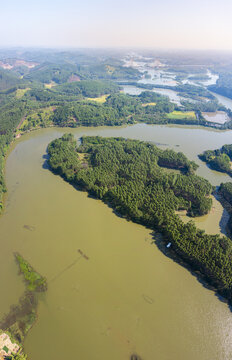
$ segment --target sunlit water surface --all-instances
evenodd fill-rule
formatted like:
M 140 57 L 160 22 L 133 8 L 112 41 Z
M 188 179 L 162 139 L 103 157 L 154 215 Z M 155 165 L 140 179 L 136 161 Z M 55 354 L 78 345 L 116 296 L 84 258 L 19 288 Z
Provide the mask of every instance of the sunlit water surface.
M 25 348 L 30 360 L 61 360 L 70 358 L 84 360 L 125 360 L 130 358 L 130 354 L 137 353 L 145 360 L 178 360 L 182 359 L 195 360 L 229 360 L 232 356 L 232 315 L 227 305 L 218 299 L 214 292 L 207 289 L 187 270 L 164 255 L 153 242 L 151 230 L 116 216 L 108 206 L 99 201 L 88 197 L 86 193 L 78 191 L 48 170 L 45 163 L 46 147 L 50 141 L 66 132 L 72 132 L 77 139 L 83 135 L 120 136 L 154 142 L 162 148 L 171 148 L 177 151 L 182 151 L 191 159 L 196 161 L 200 166 L 197 173 L 207 178 L 216 186 L 225 181 L 231 181 L 229 177 L 211 170 L 196 157 L 205 149 L 214 149 L 231 142 L 232 131 L 221 132 L 200 128 L 138 125 L 116 128 L 43 129 L 26 135 L 16 141 L 6 163 L 6 178 L 8 189 L 6 200 L 6 209 L 0 220 L 1 241 L 0 284 L 1 291 L 0 304 L 1 316 L 9 310 L 10 305 L 17 302 L 24 289 L 22 278 L 18 276 L 17 266 L 14 261 L 13 252 L 18 251 L 42 274 L 48 278 L 48 292 L 42 295 L 38 311 L 38 320 L 26 339 Z M 198 226 L 213 234 L 225 230 L 221 219 L 224 211 L 215 198 L 212 214 L 196 220 Z M 78 248 L 89 257 L 88 261 L 79 257 Z M 29 225 L 30 230 L 23 225 Z

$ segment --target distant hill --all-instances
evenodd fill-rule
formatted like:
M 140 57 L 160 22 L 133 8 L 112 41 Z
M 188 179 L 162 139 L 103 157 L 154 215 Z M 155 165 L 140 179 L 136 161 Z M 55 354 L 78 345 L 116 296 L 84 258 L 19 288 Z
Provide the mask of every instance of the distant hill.
M 6 70 L 0 69 L 0 90 L 6 90 L 10 88 L 14 87 L 23 83 L 21 79 L 13 73 L 8 70 Z
M 71 77 L 75 75 L 78 76 L 78 74 L 77 70 L 78 70 L 77 66 L 76 66 L 72 64 L 62 64 L 44 63 L 38 66 L 37 66 L 30 71 L 24 78 L 27 80 L 31 81 L 35 81 L 45 83 L 49 83 L 54 82 L 59 84 L 63 83 L 68 82 Z
M 223 73 L 221 74 L 220 74 L 216 84 L 208 87 L 209 90 L 231 99 L 232 99 L 232 74 L 230 73 Z
M 22 59 L 18 59 L 10 58 L 8 59 L 0 60 L 0 68 L 6 69 L 9 70 L 20 67 L 25 67 L 30 69 L 35 67 L 36 66 L 40 64 L 35 62 L 30 61 L 26 61 Z

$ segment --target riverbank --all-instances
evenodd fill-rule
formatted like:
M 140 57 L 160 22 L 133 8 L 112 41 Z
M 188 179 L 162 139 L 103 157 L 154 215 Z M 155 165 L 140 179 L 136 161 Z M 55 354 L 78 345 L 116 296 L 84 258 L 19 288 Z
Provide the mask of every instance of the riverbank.
M 16 134 L 21 136 L 15 136 L 7 147 L 6 152 L 3 163 L 4 165 L 2 173 L 3 173 L 3 177 L 5 180 L 5 164 L 10 153 L 14 145 L 16 140 L 17 140 L 21 137 L 32 132 L 38 131 L 42 129 L 44 129 L 44 127 L 38 126 L 25 131 L 20 131 L 20 132 Z M 163 126 L 170 127 L 175 126 L 175 124 L 177 128 L 193 128 L 197 129 L 206 128 L 211 128 L 208 126 L 198 125 L 194 125 L 194 128 L 192 125 L 188 124 L 183 125 L 178 123 L 174 124 L 163 124 Z M 2 199 L 2 201 L 0 201 L 0 217 L 4 210 L 4 206 L 7 196 L 7 191 L 6 186 L 4 192 L 0 192 L 0 199 Z M 231 131 L 228 129 L 219 129 L 215 127 L 211 129 L 220 133 L 220 132 Z M 46 128 L 54 128 L 61 129 L 59 126 L 51 125 Z M 65 131 L 73 129 L 73 128 L 66 127 L 64 126 L 63 128 Z M 126 124 L 128 125 L 123 125 L 129 127 L 134 125 L 136 124 Z M 160 124 L 151 124 L 151 126 L 160 126 Z M 119 126 L 114 126 L 119 129 L 121 128 L 120 124 Z M 96 128 L 102 128 L 105 126 L 99 127 L 99 126 Z M 139 122 L 138 122 L 138 124 L 143 124 Z
M 25 338 L 37 319 L 37 315 L 38 301 L 37 293 L 41 292 L 45 292 L 47 289 L 47 282 L 45 278 L 38 274 L 26 260 L 19 254 L 15 252 L 15 259 L 18 264 L 20 271 L 24 278 L 26 284 L 26 288 L 23 295 L 20 298 L 17 305 L 12 305 L 10 309 L 9 313 L 5 314 L 0 321 L 0 329 L 6 333 L 10 335 L 10 337 L 16 341 L 18 345 L 17 351 L 13 351 L 18 355 L 17 359 L 22 360 L 26 357 L 23 352 L 23 346 Z M 14 359 L 14 356 L 11 358 Z
M 142 99 L 139 95 L 136 99 L 125 95 L 121 100 L 122 94 L 113 94 L 110 98 L 110 102 L 107 106 L 97 107 L 83 101 L 75 104 L 77 113 L 73 112 L 72 106 L 66 105 L 67 111 L 63 112 L 63 106 L 55 108 L 48 109 L 45 105 L 41 106 L 36 110 L 30 110 L 26 116 L 24 110 L 17 114 L 17 120 L 14 127 L 7 130 L 7 135 L 0 135 L 0 177 L 0 207 L 3 207 L 2 196 L 6 190 L 4 182 L 4 159 L 6 155 L 7 147 L 14 136 L 17 138 L 28 131 L 32 131 L 43 127 L 50 127 L 57 126 L 72 127 L 84 125 L 91 126 L 104 125 L 119 126 L 123 124 L 130 124 L 142 123 L 162 125 L 170 124 L 185 125 L 189 126 L 194 125 L 215 128 L 219 130 L 223 130 L 227 129 L 228 122 L 222 125 L 215 123 L 211 123 L 205 120 L 199 115 L 199 111 L 195 111 L 196 115 L 189 117 L 188 112 L 182 111 L 173 113 L 173 104 L 166 98 L 151 92 L 143 93 Z M 150 98 L 154 97 L 157 110 L 152 109 L 152 106 L 143 107 L 145 100 L 145 104 L 152 103 Z M 82 108 L 83 112 L 82 117 L 78 118 L 78 114 Z M 119 106 L 120 111 L 115 116 L 116 107 Z M 93 115 L 89 116 L 89 111 L 94 111 Z M 20 130 L 25 120 L 27 124 Z M 124 101 L 127 105 L 121 105 Z M 177 115 L 179 112 L 179 119 Z
M 8 157 L 14 145 L 16 140 L 20 138 L 22 136 L 33 131 L 34 131 L 38 130 L 43 128 L 39 126 L 29 130 L 23 131 L 19 131 L 17 126 L 15 133 L 10 134 L 6 135 L 8 136 L 0 135 L 0 217 L 4 210 L 4 205 L 6 198 L 7 192 L 7 188 L 5 184 L 5 165 Z M 55 126 L 51 125 L 46 128 L 53 127 Z M 6 137 L 5 141 L 1 139 L 5 138 Z M 21 123 L 24 118 L 19 122 Z
M 225 331 L 230 334 L 231 314 L 226 304 L 219 301 L 213 292 L 206 289 L 185 269 L 164 255 L 152 242 L 151 230 L 114 215 L 111 209 L 100 201 L 87 197 L 86 193 L 78 191 L 48 170 L 45 156 L 48 143 L 66 133 L 71 131 L 77 140 L 84 135 L 108 136 L 140 139 L 159 144 L 160 149 L 171 148 L 185 153 L 190 159 L 198 162 L 200 174 L 216 184 L 220 183 L 226 177 L 207 168 L 197 157 L 198 152 L 209 148 L 214 144 L 226 143 L 231 136 L 231 132 L 210 131 L 206 129 L 169 126 L 150 126 L 138 124 L 133 126 L 70 129 L 60 128 L 42 129 L 26 134 L 15 142 L 6 164 L 6 179 L 8 190 L 4 215 L 0 218 L 2 258 L 0 270 L 6 274 L 0 281 L 0 287 L 9 289 L 1 301 L 1 310 L 7 312 L 9 304 L 14 304 L 23 292 L 23 288 L 19 287 L 21 282 L 12 253 L 16 251 L 20 253 L 49 280 L 56 278 L 49 285 L 49 292 L 39 294 L 38 319 L 28 334 L 25 341 L 25 350 L 29 358 L 34 360 L 55 358 L 61 360 L 64 353 L 69 357 L 88 359 L 94 359 L 97 352 L 102 358 L 120 359 L 129 359 L 132 353 L 138 354 L 143 358 L 153 358 L 158 348 L 161 357 L 177 359 L 183 356 L 193 360 L 198 356 L 202 360 L 208 360 L 209 355 L 213 358 L 226 360 L 226 355 L 231 349 L 230 342 L 225 344 Z M 209 216 L 209 227 L 212 233 L 220 233 L 219 221 Z M 89 257 L 88 261 L 82 258 L 71 267 L 78 257 L 79 248 Z M 90 338 L 92 346 L 86 345 L 86 338 Z M 166 343 L 167 336 L 170 340 L 168 349 Z M 149 303 L 144 299 L 153 299 L 153 303 Z M 204 328 L 204 337 L 199 329 Z M 57 347 L 51 347 L 50 343 L 55 343 Z
M 231 276 L 232 270 L 229 259 L 232 253 L 232 245 L 228 238 L 217 235 L 209 235 L 196 228 L 193 222 L 183 223 L 173 210 L 186 209 L 191 216 L 206 214 L 210 209 L 212 201 L 208 196 L 212 190 L 211 185 L 203 179 L 193 175 L 197 165 L 188 161 L 183 154 L 166 150 L 162 151 L 153 145 L 124 139 L 107 139 L 96 137 L 82 138 L 82 144 L 78 149 L 71 134 L 67 135 L 50 143 L 48 147 L 49 159 L 49 165 L 53 171 L 75 186 L 76 185 L 91 195 L 111 205 L 115 211 L 128 219 L 162 233 L 166 242 L 170 242 L 176 254 L 191 266 L 192 270 L 201 273 L 203 278 L 216 289 L 218 293 L 226 298 L 230 305 L 232 300 L 232 289 Z M 186 170 L 189 176 L 163 173 L 159 167 L 160 161 L 163 166 Z M 88 154 L 88 166 L 83 167 L 78 158 L 78 152 Z M 154 164 L 152 170 L 147 168 L 150 163 Z M 114 154 L 117 153 L 117 162 Z M 134 154 L 133 160 L 129 157 Z M 189 207 L 188 202 L 191 198 L 191 202 Z M 162 187 L 165 182 L 165 189 Z

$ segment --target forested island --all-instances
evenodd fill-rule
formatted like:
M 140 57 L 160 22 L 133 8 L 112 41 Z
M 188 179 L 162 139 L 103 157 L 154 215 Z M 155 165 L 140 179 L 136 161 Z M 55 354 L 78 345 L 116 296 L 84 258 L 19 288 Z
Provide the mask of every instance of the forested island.
M 232 176 L 232 170 L 231 166 L 232 156 L 232 144 L 223 145 L 221 149 L 211 150 L 207 150 L 200 154 L 199 157 L 202 161 L 206 162 L 211 168 L 218 171 L 227 173 L 228 175 Z
M 206 67 L 189 66 L 188 59 L 184 60 L 188 66 L 176 66 L 176 58 L 167 59 L 167 66 L 162 76 L 168 76 L 174 72 L 177 82 L 176 86 L 148 84 L 141 82 L 142 76 L 151 78 L 147 71 L 144 73 L 131 66 L 126 66 L 121 54 L 112 56 L 104 54 L 96 55 L 85 52 L 36 52 L 30 51 L 20 53 L 20 59 L 16 50 L 14 58 L 7 50 L 0 52 L 0 211 L 3 206 L 3 195 L 6 190 L 3 171 L 4 161 L 8 147 L 12 140 L 25 132 L 42 127 L 57 126 L 61 127 L 96 126 L 116 126 L 140 122 L 150 124 L 174 124 L 211 126 L 220 129 L 232 128 L 231 111 L 217 101 L 214 95 L 205 87 L 199 85 L 185 84 L 180 81 L 188 76 L 197 79 L 207 79 Z M 214 112 L 219 111 L 227 111 L 228 121 L 224 124 L 215 124 L 205 119 L 201 112 Z M 179 105 L 172 102 L 169 97 L 155 93 L 155 88 L 174 90 L 182 99 Z M 122 84 L 133 85 L 144 90 L 140 95 L 129 95 L 122 92 Z M 220 75 L 217 85 L 223 77 L 220 69 Z
M 201 160 L 205 162 L 213 169 L 220 172 L 226 173 L 230 176 L 232 176 L 232 170 L 231 166 L 232 156 L 232 144 L 226 144 L 219 149 L 211 150 L 207 150 L 198 156 Z M 232 185 L 231 181 L 226 183 L 221 183 L 218 189 L 219 199 L 223 205 L 230 215 L 229 220 L 227 224 L 227 228 L 230 235 L 232 234 Z
M 209 196 L 213 189 L 208 181 L 193 174 L 197 167 L 195 163 L 191 162 L 181 153 L 176 153 L 171 150 L 160 150 L 153 144 L 132 140 L 117 138 L 83 137 L 79 147 L 71 134 L 67 135 L 55 140 L 48 145 L 49 163 L 51 169 L 72 184 L 109 204 L 119 214 L 130 220 L 144 225 L 163 234 L 163 241 L 167 243 L 171 242 L 171 252 L 173 256 L 190 265 L 192 269 L 202 276 L 217 292 L 225 297 L 231 305 L 232 301 L 232 267 L 231 263 L 232 251 L 232 244 L 229 238 L 218 235 L 208 235 L 203 231 L 196 228 L 195 224 L 191 221 L 185 225 L 175 211 L 185 209 L 190 216 L 204 215 L 210 210 L 212 201 Z M 178 169 L 180 173 L 167 173 L 164 168 Z
M 31 88 L 14 88 L 0 93 L 0 203 L 0 207 L 3 207 L 2 198 L 3 194 L 6 190 L 3 173 L 4 159 L 9 145 L 15 136 L 19 135 L 24 132 L 41 127 L 56 126 L 78 127 L 79 126 L 100 126 L 104 125 L 115 126 L 140 122 L 151 124 L 163 124 L 174 123 L 194 125 L 205 124 L 205 120 L 196 113 L 188 105 L 184 111 L 175 106 L 167 97 L 147 91 L 138 96 L 131 96 L 119 92 L 119 88 L 116 84 L 109 82 L 83 80 L 81 81 L 57 86 L 54 90 L 49 89 Z M 21 94 L 17 98 L 16 94 Z
M 13 58 L 6 52 L 0 50 L 0 213 L 3 208 L 3 196 L 6 191 L 4 176 L 5 159 L 10 145 L 14 139 L 27 132 L 45 127 L 116 126 L 140 123 L 164 125 L 168 124 L 197 125 L 215 127 L 221 130 L 232 128 L 232 111 L 218 101 L 211 91 L 232 98 L 230 82 L 231 70 L 225 72 L 222 68 L 204 66 L 180 67 L 173 58 L 164 60 L 164 70 L 162 75 L 167 85 L 144 83 L 140 79 L 154 80 L 148 70 L 152 69 L 159 72 L 159 65 L 152 65 L 152 60 L 148 60 L 148 69 L 144 72 L 130 65 L 125 66 L 123 56 L 100 55 L 78 52 L 22 52 Z M 65 135 L 60 139 L 54 140 L 48 147 L 50 168 L 78 189 L 85 191 L 90 195 L 101 200 L 113 208 L 116 214 L 162 234 L 162 243 L 157 243 L 168 255 L 193 271 L 218 293 L 228 300 L 232 305 L 232 270 L 231 266 L 232 248 L 230 239 L 219 235 L 210 235 L 199 229 L 190 221 L 186 224 L 181 219 L 178 212 L 193 217 L 209 214 L 212 204 L 212 193 L 215 189 L 208 181 L 196 175 L 197 164 L 187 159 L 183 153 L 177 153 L 171 150 L 162 150 L 150 143 L 119 138 L 83 137 L 79 147 L 72 135 Z M 26 287 L 23 295 L 19 300 L 0 321 L 0 329 L 7 333 L 21 346 L 26 336 L 37 318 L 38 294 L 47 290 L 47 282 L 20 254 L 15 253 L 15 259 L 24 278 Z M 220 149 L 206 151 L 199 157 L 213 169 L 231 174 L 232 145 L 225 145 Z M 217 192 L 221 202 L 230 214 L 230 219 L 227 226 L 231 236 L 232 230 L 232 183 L 221 184 Z M 225 124 L 216 124 L 204 118 L 204 112 L 212 112 L 223 111 L 227 113 L 228 119 Z M 176 103 L 167 96 L 161 95 L 155 90 L 174 90 L 181 100 Z M 219 74 L 219 79 L 215 85 L 203 86 L 201 82 L 210 80 L 211 70 Z M 124 84 L 140 89 L 133 95 L 126 94 L 123 88 Z M 11 356 L 12 360 L 24 360 L 26 356 L 21 348 L 21 352 Z M 199 81 L 195 85 L 182 82 L 187 79 L 191 81 Z M 175 80 L 175 86 L 168 85 L 169 79 Z M 131 355 L 131 359 L 140 359 L 139 355 Z M 174 79 L 171 71 L 177 75 Z

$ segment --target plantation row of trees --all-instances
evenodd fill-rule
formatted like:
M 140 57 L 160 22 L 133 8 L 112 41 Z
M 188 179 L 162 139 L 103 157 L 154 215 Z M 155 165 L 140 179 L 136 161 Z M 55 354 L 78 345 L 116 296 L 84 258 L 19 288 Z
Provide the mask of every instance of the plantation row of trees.
M 221 172 L 225 172 L 231 176 L 232 174 L 231 164 L 232 156 L 232 145 L 230 144 L 228 145 L 224 145 L 221 149 L 211 150 L 207 150 L 205 151 L 201 154 L 199 156 L 200 159 L 210 165 L 211 168 Z
M 68 181 L 78 186 L 92 195 L 110 204 L 119 213 L 129 219 L 147 226 L 162 233 L 165 240 L 172 243 L 172 249 L 185 261 L 191 265 L 193 269 L 200 271 L 217 290 L 231 302 L 232 298 L 232 244 L 230 239 L 216 235 L 207 235 L 204 231 L 197 229 L 192 220 L 185 225 L 175 212 L 175 210 L 186 209 L 191 216 L 206 214 L 212 205 L 209 196 L 213 188 L 208 181 L 188 172 L 185 174 L 167 173 L 159 165 L 160 159 L 165 159 L 166 166 L 179 169 L 190 168 L 197 168 L 194 164 L 188 161 L 184 155 L 170 151 L 162 151 L 152 144 L 131 140 L 116 138 L 83 137 L 81 146 L 77 147 L 72 135 L 64 135 L 61 139 L 57 139 L 48 145 L 48 152 L 50 156 L 49 162 L 51 169 L 62 176 Z M 85 161 L 81 160 L 83 156 L 79 157 L 79 153 L 85 154 Z

